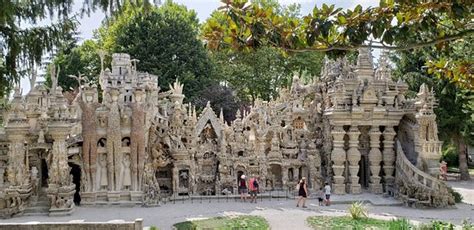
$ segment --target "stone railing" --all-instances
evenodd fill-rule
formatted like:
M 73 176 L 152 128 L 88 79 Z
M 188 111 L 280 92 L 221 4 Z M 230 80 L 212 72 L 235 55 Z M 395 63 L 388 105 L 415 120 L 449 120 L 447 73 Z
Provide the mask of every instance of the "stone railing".
M 404 201 L 408 206 L 423 207 L 443 207 L 455 204 L 454 203 L 454 199 L 450 193 L 448 187 L 445 183 L 415 167 L 408 159 L 402 149 L 400 142 L 397 141 L 396 180 L 398 188 L 398 197 Z
M 59 230 L 68 229 L 72 230 L 89 229 L 94 229 L 111 230 L 115 229 L 128 230 L 143 230 L 143 219 L 137 219 L 134 221 L 120 221 L 98 222 L 84 222 L 80 221 L 60 222 L 46 222 L 42 223 L 38 222 L 16 223 L 0 223 L 0 230 L 5 229 L 30 230 Z

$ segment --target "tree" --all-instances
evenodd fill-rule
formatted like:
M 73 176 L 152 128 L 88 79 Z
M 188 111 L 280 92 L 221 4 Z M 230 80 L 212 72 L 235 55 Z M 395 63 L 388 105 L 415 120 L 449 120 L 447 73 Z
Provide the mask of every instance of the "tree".
M 110 52 L 124 52 L 129 53 L 132 57 L 140 60 L 138 69 L 159 76 L 159 84 L 162 90 L 168 90 L 171 83 L 177 78 L 186 85 L 184 92 L 187 97 L 192 98 L 205 86 L 211 83 L 214 72 L 212 63 L 205 48 L 198 38 L 198 20 L 195 12 L 183 6 L 168 1 L 161 6 L 153 8 L 146 12 L 139 10 L 135 8 L 129 11 L 125 10 L 123 14 L 117 16 L 116 21 L 112 20 L 109 26 L 103 27 L 100 31 L 99 43 L 104 44 L 104 47 Z
M 58 85 L 67 91 L 72 91 L 78 87 L 78 81 L 69 77 L 71 74 L 76 76 L 80 74 L 89 78 L 93 81 L 97 81 L 96 76 L 100 75 L 100 59 L 98 53 L 98 44 L 93 40 L 85 40 L 81 45 L 77 46 L 75 42 L 65 44 L 60 48 L 58 53 L 53 60 L 51 64 L 60 68 L 59 74 Z M 46 80 L 49 85 L 51 80 L 49 71 L 46 72 Z
M 472 38 L 467 39 L 458 41 L 452 44 L 444 50 L 426 48 L 419 50 L 399 51 L 392 57 L 395 67 L 394 75 L 398 78 L 404 79 L 408 84 L 411 95 L 415 95 L 420 85 L 424 82 L 434 89 L 436 95 L 439 100 L 438 106 L 435 110 L 439 131 L 440 139 L 443 140 L 446 146 L 453 144 L 457 149 L 461 179 L 466 180 L 470 179 L 467 162 L 467 144 L 474 145 L 474 91 L 461 88 L 457 85 L 435 75 L 433 71 L 427 71 L 426 64 L 431 59 L 462 59 L 466 60 L 472 57 L 473 51 L 467 47 L 472 43 Z
M 11 88 L 13 83 L 19 83 L 19 78 L 27 73 L 26 68 L 31 66 L 35 63 L 41 63 L 41 58 L 44 53 L 50 51 L 70 34 L 75 29 L 76 25 L 74 18 L 69 18 L 72 6 L 72 1 L 56 1 L 48 0 L 39 2 L 8 1 L 2 1 L 0 11 L 0 97 L 4 97 L 8 93 Z M 44 26 L 38 26 L 37 22 L 47 18 L 58 18 L 57 22 L 52 23 Z M 31 27 L 24 27 L 23 24 L 29 24 L 34 25 Z
M 242 52 L 238 50 L 214 50 L 213 55 L 221 76 L 221 80 L 229 84 L 237 93 L 241 100 L 249 100 L 252 102 L 259 98 L 265 100 L 269 100 L 278 96 L 279 89 L 290 86 L 292 77 L 295 75 L 301 78 L 306 82 L 312 81 L 314 77 L 319 76 L 321 69 L 323 54 L 313 52 L 288 54 L 271 46 L 261 46 L 260 49 L 254 50 L 250 52 Z M 286 18 L 293 18 L 297 21 L 300 14 L 300 6 L 295 4 L 285 7 L 280 5 L 278 1 L 270 0 L 256 0 L 252 2 L 268 9 L 276 12 Z M 230 25 L 226 19 L 226 15 L 222 12 L 218 11 L 214 11 L 209 19 L 202 25 L 202 36 L 206 37 L 206 31 L 218 24 L 227 30 Z
M 299 52 L 316 51 L 325 52 L 332 56 L 340 56 L 362 47 L 384 48 L 390 50 L 406 50 L 440 44 L 447 46 L 449 42 L 457 40 L 474 33 L 472 21 L 474 16 L 473 12 L 474 8 L 471 1 L 463 0 L 439 1 L 407 1 L 381 0 L 379 7 L 371 7 L 364 9 L 359 5 L 352 9 L 343 10 L 332 5 L 323 4 L 320 8 L 315 6 L 312 13 L 302 18 L 286 17 L 274 9 L 263 4 L 249 3 L 245 0 L 221 0 L 226 5 L 220 8 L 226 17 L 219 18 L 226 23 L 217 20 L 211 21 L 202 33 L 208 47 L 216 50 L 221 49 L 246 50 L 269 46 L 277 47 L 287 52 Z M 471 71 L 465 71 L 472 66 L 472 62 L 453 62 L 449 69 L 438 68 L 442 71 L 450 70 L 451 74 L 445 74 L 449 78 L 461 78 L 460 85 L 467 88 L 474 88 Z M 401 43 L 408 38 L 415 38 L 409 43 Z
M 68 40 L 70 35 L 74 32 L 77 26 L 76 15 L 77 17 L 79 12 L 72 12 L 74 2 L 70 0 L 66 1 L 56 1 L 52 0 L 36 1 L 19 1 L 7 0 L 1 2 L 0 13 L 0 99 L 8 94 L 11 88 L 13 83 L 19 83 L 21 77 L 25 76 L 29 72 L 28 68 L 40 64 L 42 56 L 46 53 L 52 52 L 55 48 L 60 46 L 62 42 Z M 152 3 L 148 0 L 111 0 L 93 1 L 85 0 L 80 11 L 82 15 L 100 9 L 112 15 L 116 14 L 122 10 L 122 6 L 127 5 L 143 8 L 146 10 L 152 7 Z M 53 23 L 45 23 L 49 18 Z M 155 0 L 154 3 L 161 3 L 161 0 Z M 43 26 L 37 23 L 42 22 Z
M 230 124 L 231 121 L 235 120 L 235 116 L 238 109 L 247 104 L 243 101 L 239 101 L 237 97 L 235 97 L 232 89 L 228 87 L 221 85 L 217 84 L 213 84 L 206 87 L 199 92 L 199 97 L 195 97 L 193 100 L 193 104 L 200 108 L 204 108 L 207 104 L 209 102 L 214 111 L 219 114 L 222 109 L 224 120 Z

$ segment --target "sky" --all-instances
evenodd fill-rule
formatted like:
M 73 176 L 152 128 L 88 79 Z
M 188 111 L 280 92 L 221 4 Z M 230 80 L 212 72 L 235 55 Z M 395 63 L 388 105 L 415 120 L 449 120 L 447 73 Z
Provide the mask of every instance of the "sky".
M 279 0 L 280 4 L 287 5 L 295 3 L 300 4 L 302 16 L 311 12 L 315 5 L 320 6 L 325 3 L 329 5 L 333 4 L 337 7 L 346 8 L 353 8 L 359 4 L 365 8 L 378 5 L 379 0 L 361 0 L 357 1 L 351 0 L 320 0 L 316 1 L 312 0 Z M 80 24 L 78 28 L 80 42 L 93 38 L 94 30 L 98 29 L 102 21 L 105 17 L 104 13 L 99 11 L 92 13 L 88 16 L 86 15 L 78 20 Z M 173 1 L 184 5 L 189 9 L 195 10 L 201 23 L 203 22 L 209 17 L 212 12 L 220 6 L 220 0 L 175 0 Z M 30 89 L 28 79 L 25 78 L 21 80 L 21 86 L 24 94 L 28 93 Z M 75 4 L 74 9 L 79 10 L 82 5 L 83 0 L 74 0 Z M 375 58 L 379 56 L 379 51 L 375 50 L 374 54 Z M 38 81 L 44 80 L 39 77 Z
M 353 8 L 359 4 L 366 8 L 366 7 L 378 5 L 379 0 L 361 0 L 357 1 L 351 0 L 317 0 L 319 1 L 311 0 L 279 0 L 280 4 L 285 5 L 296 3 L 301 5 L 301 11 L 303 15 L 307 14 L 312 11 L 315 5 L 321 6 L 324 3 L 329 5 L 332 4 L 336 5 L 336 7 L 349 8 Z M 220 0 L 174 0 L 174 2 L 179 3 L 185 5 L 189 9 L 193 9 L 197 14 L 200 22 L 204 22 L 208 18 L 212 12 L 220 6 Z M 93 31 L 99 27 L 101 22 L 104 18 L 104 14 L 101 12 L 96 12 L 87 17 L 85 17 L 79 20 L 80 24 L 79 29 L 81 39 L 88 39 L 93 37 Z M 76 5 L 78 9 L 81 5 L 81 1 L 74 0 L 78 3 Z

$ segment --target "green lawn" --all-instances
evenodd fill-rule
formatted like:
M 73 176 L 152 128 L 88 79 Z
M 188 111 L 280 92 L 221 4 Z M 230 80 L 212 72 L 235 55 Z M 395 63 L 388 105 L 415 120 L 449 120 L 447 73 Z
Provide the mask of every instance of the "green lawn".
M 383 230 L 409 229 L 411 225 L 407 220 L 393 220 L 389 221 L 370 218 L 366 218 L 354 219 L 348 216 L 336 217 L 314 216 L 307 219 L 308 224 L 314 229 L 346 229 L 359 230 L 372 229 Z
M 193 230 L 210 229 L 223 230 L 246 229 L 265 230 L 270 229 L 268 222 L 264 218 L 256 216 L 241 216 L 237 217 L 218 217 L 202 220 L 188 221 L 175 224 L 174 227 L 179 230 Z

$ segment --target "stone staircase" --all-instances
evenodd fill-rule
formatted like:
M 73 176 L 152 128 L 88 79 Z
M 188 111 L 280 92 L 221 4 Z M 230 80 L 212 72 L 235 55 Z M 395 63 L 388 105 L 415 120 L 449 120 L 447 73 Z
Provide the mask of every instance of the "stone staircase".
M 432 207 L 446 207 L 454 204 L 454 198 L 449 191 L 449 187 L 442 181 L 422 171 L 416 167 L 409 161 L 404 152 L 399 141 L 397 141 L 397 145 L 396 152 L 397 150 L 396 171 L 396 185 L 398 189 L 395 196 L 404 202 L 406 206 L 419 208 Z

